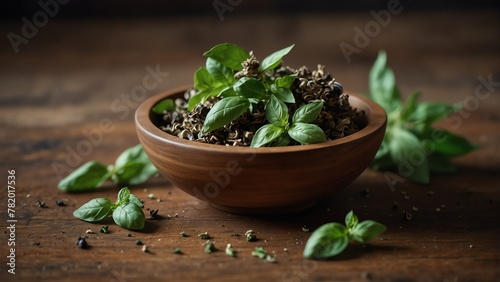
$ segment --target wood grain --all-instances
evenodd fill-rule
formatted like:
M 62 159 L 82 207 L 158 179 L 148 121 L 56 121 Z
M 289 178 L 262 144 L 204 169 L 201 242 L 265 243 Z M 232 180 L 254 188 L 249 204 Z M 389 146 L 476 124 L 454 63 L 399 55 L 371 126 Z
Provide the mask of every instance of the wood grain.
M 108 184 L 100 190 L 81 194 L 67 194 L 57 190 L 58 174 L 53 168 L 56 163 L 67 169 L 60 172 L 62 176 L 75 166 L 92 159 L 111 164 L 121 151 L 138 143 L 133 120 L 137 101 L 124 99 L 148 74 L 146 65 L 170 73 L 156 88 L 146 93 L 148 97 L 167 89 L 191 82 L 192 74 L 203 61 L 201 53 L 216 43 L 230 41 L 254 49 L 260 56 L 296 41 L 298 47 L 286 62 L 293 66 L 325 63 L 347 90 L 366 92 L 368 71 L 378 49 L 386 49 L 404 94 L 422 89 L 424 100 L 456 102 L 472 99 L 481 80 L 499 81 L 500 44 L 497 11 L 438 13 L 427 12 L 400 14 L 348 64 L 338 48 L 340 41 L 352 42 L 355 26 L 363 27 L 371 16 L 365 13 L 343 15 L 321 14 L 303 14 L 293 17 L 259 16 L 230 14 L 222 24 L 216 15 L 186 19 L 107 21 L 52 20 L 27 44 L 21 45 L 19 54 L 14 54 L 10 46 L 0 46 L 0 162 L 1 178 L 0 225 L 4 231 L 0 237 L 0 281 L 135 281 L 203 281 L 497 281 L 500 276 L 500 193 L 500 123 L 498 86 L 492 85 L 490 94 L 473 108 L 465 109 L 455 120 L 439 123 L 443 127 L 463 135 L 482 147 L 471 154 L 454 160 L 460 172 L 452 175 L 433 175 L 431 184 L 423 186 L 406 181 L 396 183 L 393 191 L 382 173 L 366 170 L 350 186 L 303 212 L 284 216 L 252 217 L 225 213 L 207 206 L 176 188 L 160 176 L 139 187 L 131 187 L 132 192 L 145 200 L 146 209 L 158 209 L 162 219 L 148 220 L 144 232 L 129 232 L 109 222 L 111 234 L 97 233 L 102 224 L 91 224 L 74 219 L 72 211 L 94 197 L 115 197 L 119 187 Z M 325 222 L 342 222 L 344 215 L 352 208 L 361 219 L 373 219 L 385 224 L 389 229 L 370 245 L 353 245 L 339 258 L 327 261 L 311 261 L 302 259 L 303 247 L 310 234 L 302 231 L 303 225 L 313 230 Z M 8 239 L 6 171 L 15 169 L 16 175 L 16 275 L 7 274 Z M 276 255 L 277 263 L 270 264 L 249 255 L 255 246 L 261 246 Z M 197 233 L 210 232 L 219 251 L 205 254 Z M 81 250 L 76 247 L 77 237 L 87 235 L 91 249 Z M 18 22 L 0 24 L 1 34 L 19 30 Z M 259 242 L 246 242 L 242 236 L 249 229 L 256 230 Z M 235 259 L 223 253 L 227 243 L 231 243 L 238 254 Z M 109 118 L 114 128 L 105 132 L 99 129 L 99 123 Z M 134 243 L 139 238 L 149 247 L 146 254 Z M 403 211 L 413 212 L 410 222 L 403 218 Z M 181 248 L 184 255 L 172 254 L 173 247 Z M 146 198 L 151 192 L 162 201 Z M 46 202 L 44 209 L 36 205 L 37 200 Z M 61 207 L 54 203 L 62 199 L 66 205 Z M 84 234 L 89 227 L 97 234 Z M 180 237 L 182 229 L 191 236 Z

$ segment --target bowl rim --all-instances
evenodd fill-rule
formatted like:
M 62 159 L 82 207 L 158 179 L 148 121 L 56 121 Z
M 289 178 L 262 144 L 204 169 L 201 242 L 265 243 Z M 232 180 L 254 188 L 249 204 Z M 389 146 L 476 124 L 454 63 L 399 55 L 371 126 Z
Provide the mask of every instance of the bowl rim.
M 385 127 L 387 120 L 386 113 L 383 108 L 373 101 L 360 95 L 345 93 L 349 95 L 349 99 L 353 98 L 358 100 L 368 106 L 365 111 L 370 118 L 368 124 L 361 130 L 345 137 L 320 143 L 294 146 L 272 147 L 258 147 L 228 146 L 204 143 L 183 139 L 165 132 L 160 129 L 151 121 L 150 116 L 151 109 L 160 101 L 170 96 L 183 93 L 193 87 L 189 85 L 184 85 L 161 92 L 144 100 L 137 108 L 135 114 L 135 120 L 136 128 L 154 139 L 167 144 L 204 151 L 245 154 L 274 154 L 279 153 L 302 152 L 311 150 L 315 150 L 339 146 L 352 141 L 365 139 L 376 133 L 381 127 Z

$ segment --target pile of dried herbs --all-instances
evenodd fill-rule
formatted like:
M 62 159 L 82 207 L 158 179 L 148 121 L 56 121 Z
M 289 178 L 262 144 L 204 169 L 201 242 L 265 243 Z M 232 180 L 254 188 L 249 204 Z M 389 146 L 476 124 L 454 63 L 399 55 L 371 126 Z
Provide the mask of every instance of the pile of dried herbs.
M 349 96 L 343 93 L 343 86 L 330 74 L 325 72 L 324 66 L 318 65 L 316 70 L 311 70 L 304 66 L 296 70 L 289 67 L 281 66 L 282 57 L 288 53 L 294 45 L 269 55 L 260 63 L 251 52 L 248 53 L 236 45 L 226 43 L 217 46 L 205 53 L 207 64 L 195 73 L 195 88 L 187 90 L 183 98 L 172 101 L 163 101 L 152 110 L 156 113 L 162 115 L 162 122 L 157 126 L 164 131 L 180 138 L 206 143 L 233 146 L 257 146 L 251 142 L 259 134 L 258 130 L 268 124 L 266 132 L 261 132 L 259 146 L 279 146 L 318 143 L 343 137 L 355 133 L 364 127 L 367 122 L 365 113 L 354 108 L 349 103 Z M 321 109 L 311 114 L 313 107 L 305 107 L 300 112 L 302 119 L 293 115 L 301 107 L 318 101 L 323 103 Z M 227 57 L 231 55 L 231 49 L 236 53 L 235 57 L 244 58 L 240 65 L 227 61 Z M 228 101 L 226 106 L 217 112 L 211 109 L 220 101 Z M 304 120 L 297 128 L 293 133 L 294 122 L 298 119 Z M 286 106 L 286 113 L 279 115 L 280 105 Z M 296 137 L 298 132 L 304 136 Z M 319 134 L 319 138 L 310 137 Z M 209 118 L 211 125 L 206 125 Z M 270 106 L 271 100 L 276 102 Z

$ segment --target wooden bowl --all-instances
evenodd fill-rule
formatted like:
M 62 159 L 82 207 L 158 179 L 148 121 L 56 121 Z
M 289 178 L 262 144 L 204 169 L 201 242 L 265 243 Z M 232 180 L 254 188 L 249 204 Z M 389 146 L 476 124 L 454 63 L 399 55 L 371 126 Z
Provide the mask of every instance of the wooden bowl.
M 188 87 L 183 87 L 164 92 L 144 101 L 136 111 L 135 120 L 138 137 L 148 156 L 161 173 L 174 185 L 190 195 L 207 202 L 218 209 L 232 213 L 249 214 L 280 214 L 294 212 L 308 208 L 321 199 L 329 196 L 348 185 L 360 175 L 373 159 L 383 139 L 386 125 L 386 114 L 380 106 L 366 98 L 350 94 L 349 101 L 353 107 L 366 112 L 368 119 L 368 125 L 358 132 L 339 139 L 317 144 L 280 147 L 269 147 L 259 148 L 226 146 L 200 143 L 182 139 L 164 132 L 155 125 L 155 117 L 151 111 L 153 105 L 166 98 L 180 98 Z

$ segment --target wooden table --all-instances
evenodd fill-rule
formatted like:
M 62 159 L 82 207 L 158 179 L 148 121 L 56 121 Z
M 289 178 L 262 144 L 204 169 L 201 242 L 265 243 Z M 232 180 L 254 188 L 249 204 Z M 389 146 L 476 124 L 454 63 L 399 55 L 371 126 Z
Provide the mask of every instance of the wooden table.
M 441 12 L 404 12 L 392 16 L 392 20 L 347 62 L 339 47 L 342 41 L 354 45 L 355 26 L 362 29 L 374 19 L 369 12 L 342 15 L 326 14 L 278 15 L 244 15 L 234 10 L 221 22 L 216 14 L 200 17 L 139 20 L 61 20 L 53 18 L 26 44 L 19 45 L 18 55 L 8 43 L 0 48 L 0 157 L 1 179 L 0 223 L 1 229 L 0 281 L 133 281 L 397 281 L 498 281 L 500 274 L 500 154 L 499 77 L 500 49 L 498 13 L 493 11 Z M 56 189 L 59 179 L 75 167 L 91 159 L 111 164 L 121 151 L 138 143 L 134 128 L 133 113 L 141 97 L 130 98 L 133 90 L 152 69 L 160 72 L 157 86 L 145 96 L 191 82 L 192 74 L 203 62 L 202 52 L 223 41 L 234 42 L 254 51 L 261 58 L 268 53 L 294 42 L 298 45 L 285 61 L 290 66 L 324 64 L 349 91 L 362 92 L 367 90 L 367 75 L 378 50 L 385 48 L 404 96 L 415 90 L 423 91 L 422 100 L 472 103 L 457 119 L 439 125 L 465 136 L 482 148 L 455 161 L 461 170 L 453 175 L 434 175 L 430 185 L 417 185 L 409 181 L 398 183 L 392 191 L 383 174 L 368 169 L 350 186 L 306 211 L 293 215 L 252 217 L 220 212 L 185 194 L 160 176 L 130 190 L 145 201 L 146 209 L 158 209 L 162 219 L 148 220 L 142 232 L 132 232 L 110 223 L 110 234 L 98 233 L 102 224 L 87 223 L 72 217 L 72 211 L 94 197 L 115 197 L 118 188 L 111 184 L 93 192 L 78 194 L 67 194 Z M 305 225 L 312 230 L 326 222 L 341 222 L 351 208 L 363 219 L 374 219 L 388 226 L 388 230 L 370 245 L 353 245 L 337 259 L 326 261 L 310 261 L 302 258 L 302 251 L 310 234 L 302 230 Z M 7 212 L 7 178 L 9 170 L 15 170 L 15 232 L 11 233 Z M 206 255 L 197 233 L 210 232 L 219 251 Z M 268 263 L 250 255 L 257 245 L 276 255 L 276 263 Z M 21 33 L 21 20 L 1 23 L 0 34 Z M 9 237 L 15 238 L 15 275 L 8 273 Z M 79 236 L 88 236 L 89 250 L 81 250 L 75 245 Z M 249 229 L 256 230 L 258 242 L 246 242 L 242 235 Z M 236 258 L 225 255 L 224 248 L 228 242 L 238 251 Z M 476 89 L 486 79 L 494 82 L 477 96 Z M 110 121 L 113 129 L 103 132 L 98 126 L 103 120 Z M 404 220 L 404 210 L 413 213 L 412 221 Z M 148 253 L 135 243 L 138 239 L 148 246 Z M 171 252 L 176 246 L 182 250 L 182 256 Z M 65 206 L 56 206 L 56 200 L 64 200 Z M 185 231 L 190 237 L 180 237 L 180 231 Z M 45 202 L 45 207 L 38 207 L 37 201 Z M 89 228 L 96 234 L 85 234 Z M 151 192 L 156 199 L 147 198 Z

